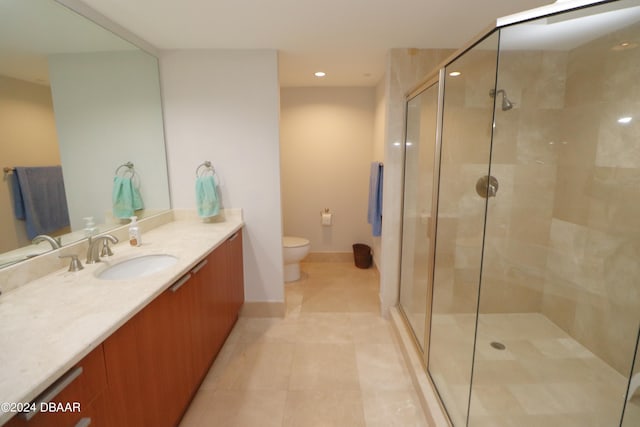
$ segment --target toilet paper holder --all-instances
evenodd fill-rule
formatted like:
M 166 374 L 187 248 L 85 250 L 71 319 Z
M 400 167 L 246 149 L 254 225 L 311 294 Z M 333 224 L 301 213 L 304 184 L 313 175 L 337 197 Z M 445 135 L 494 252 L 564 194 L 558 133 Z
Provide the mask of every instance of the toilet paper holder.
M 332 213 L 331 213 L 329 208 L 325 208 L 324 210 L 320 212 L 321 218 L 321 224 L 324 226 L 328 226 L 332 225 Z

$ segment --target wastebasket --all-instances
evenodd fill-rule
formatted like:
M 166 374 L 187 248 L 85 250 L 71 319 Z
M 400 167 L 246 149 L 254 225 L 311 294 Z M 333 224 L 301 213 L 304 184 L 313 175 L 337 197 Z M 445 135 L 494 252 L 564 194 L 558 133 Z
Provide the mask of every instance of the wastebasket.
M 355 266 L 362 269 L 366 269 L 371 267 L 372 263 L 372 256 L 371 249 L 368 245 L 358 243 L 354 244 L 353 243 L 353 247 Z

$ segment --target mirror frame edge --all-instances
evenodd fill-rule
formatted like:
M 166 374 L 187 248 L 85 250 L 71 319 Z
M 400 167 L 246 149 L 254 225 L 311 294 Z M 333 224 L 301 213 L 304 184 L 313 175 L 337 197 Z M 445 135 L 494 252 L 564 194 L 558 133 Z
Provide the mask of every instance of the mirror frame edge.
M 158 84 L 158 91 L 160 98 L 160 109 L 162 122 L 163 142 L 165 152 L 164 159 L 165 168 L 167 172 L 167 190 L 169 205 L 165 211 L 171 211 L 173 207 L 169 173 L 169 164 L 167 147 L 164 100 L 164 96 L 162 84 L 162 74 L 160 68 L 160 50 L 145 40 L 141 38 L 88 5 L 79 0 L 53 0 L 53 2 L 59 4 L 74 13 L 90 21 L 136 47 L 155 58 L 157 62 Z M 25 261 L 29 261 L 32 259 L 27 259 L 0 267 L 0 272 L 16 265 L 24 265 Z M 87 241 L 85 237 L 63 246 L 63 248 Z M 34 257 L 37 258 L 55 251 L 56 249 L 44 252 Z M 0 294 L 4 291 L 0 288 Z M 152 217 L 158 215 L 156 212 Z M 114 229 L 120 228 L 117 225 Z
M 159 51 L 156 47 L 110 19 L 81 1 L 79 0 L 54 0 L 55 2 L 88 19 L 96 24 L 128 42 L 147 52 L 158 59 L 159 57 Z

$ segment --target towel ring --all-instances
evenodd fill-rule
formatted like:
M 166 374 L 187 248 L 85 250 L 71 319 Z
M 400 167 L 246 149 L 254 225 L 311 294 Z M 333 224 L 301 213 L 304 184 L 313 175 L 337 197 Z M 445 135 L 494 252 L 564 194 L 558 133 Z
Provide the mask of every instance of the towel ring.
M 215 175 L 215 170 L 212 165 L 210 161 L 205 161 L 197 167 L 196 172 L 196 177 L 204 176 L 205 173 L 210 172 Z M 200 169 L 204 167 L 205 168 L 206 168 L 203 173 L 203 175 L 200 175 Z
M 116 169 L 115 174 L 117 176 L 125 177 L 129 172 L 130 176 L 130 177 L 132 181 L 136 188 L 140 188 L 140 179 L 134 168 L 134 164 L 130 161 L 126 163 L 121 165 Z M 123 173 L 122 171 L 122 175 L 119 175 L 120 169 L 122 169 L 123 168 L 127 168 Z
M 135 175 L 134 166 L 134 164 L 130 161 L 126 163 L 121 165 L 116 169 L 115 174 L 117 177 L 121 168 L 127 168 L 126 172 L 125 170 L 123 174 L 123 175 L 127 173 L 127 172 L 131 173 L 132 176 Z

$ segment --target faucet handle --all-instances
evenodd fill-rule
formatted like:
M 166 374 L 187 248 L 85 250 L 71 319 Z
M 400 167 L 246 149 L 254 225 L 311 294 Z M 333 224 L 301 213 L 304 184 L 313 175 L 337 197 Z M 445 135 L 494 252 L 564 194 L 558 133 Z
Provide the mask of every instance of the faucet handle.
M 68 271 L 73 272 L 79 271 L 83 269 L 84 268 L 79 259 L 78 260 L 78 256 L 74 254 L 69 254 L 71 255 L 60 255 L 59 258 L 72 258 Z
M 92 264 L 100 261 L 100 253 L 97 245 L 99 244 L 100 240 L 107 241 L 107 240 L 114 244 L 118 243 L 118 239 L 114 236 L 110 234 L 101 235 L 89 238 L 88 242 L 89 244 L 87 252 L 86 264 Z M 108 254 L 111 250 L 109 248 L 106 253 Z
M 109 245 L 109 240 L 105 239 L 104 239 L 100 254 L 100 257 L 111 256 L 113 255 L 113 253 Z

